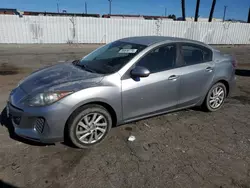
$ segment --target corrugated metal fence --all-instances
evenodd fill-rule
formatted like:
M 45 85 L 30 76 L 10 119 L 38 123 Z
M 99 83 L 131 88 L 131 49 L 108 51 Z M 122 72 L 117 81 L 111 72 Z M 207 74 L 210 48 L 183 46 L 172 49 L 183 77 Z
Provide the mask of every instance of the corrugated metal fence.
M 175 21 L 153 20 L 118 19 L 95 18 L 79 17 L 32 16 L 27 16 L 21 17 L 14 15 L 0 15 L 0 43 L 106 43 L 121 38 L 131 36 L 154 35 L 180 37 L 198 40 L 210 44 L 250 44 L 250 24 L 241 23 L 217 22 L 207 23 L 209 22 L 189 22 Z

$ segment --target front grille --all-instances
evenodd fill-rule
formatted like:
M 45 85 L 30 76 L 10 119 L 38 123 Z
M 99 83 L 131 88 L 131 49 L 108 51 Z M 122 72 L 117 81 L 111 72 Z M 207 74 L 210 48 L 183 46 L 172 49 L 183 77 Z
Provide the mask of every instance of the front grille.
M 37 118 L 34 123 L 34 128 L 38 131 L 36 132 L 42 133 L 43 132 L 45 120 L 42 118 Z

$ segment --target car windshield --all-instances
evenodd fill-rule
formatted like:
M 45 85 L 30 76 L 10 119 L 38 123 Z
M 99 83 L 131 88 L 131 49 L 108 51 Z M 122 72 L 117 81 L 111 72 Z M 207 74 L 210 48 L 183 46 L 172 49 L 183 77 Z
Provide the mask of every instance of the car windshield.
M 141 51 L 147 47 L 144 45 L 137 44 L 119 41 L 115 41 L 99 48 L 88 55 L 84 57 L 78 62 L 78 66 L 82 66 L 83 67 L 87 70 L 93 72 L 101 74 L 108 74 L 116 72 L 119 70 L 130 60 L 137 54 Z

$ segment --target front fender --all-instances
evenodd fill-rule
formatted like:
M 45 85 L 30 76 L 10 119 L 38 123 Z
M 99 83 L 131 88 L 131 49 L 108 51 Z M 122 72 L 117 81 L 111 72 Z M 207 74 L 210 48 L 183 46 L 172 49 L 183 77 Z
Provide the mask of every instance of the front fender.
M 121 96 L 121 92 L 119 87 L 113 86 L 99 86 L 95 87 L 84 89 L 74 93 L 62 100 L 60 102 L 68 106 L 68 117 L 78 108 L 89 103 L 91 103 L 100 102 L 105 103 L 112 107 L 115 112 L 117 116 L 117 123 L 118 123 L 123 120 L 122 119 L 122 113 Z

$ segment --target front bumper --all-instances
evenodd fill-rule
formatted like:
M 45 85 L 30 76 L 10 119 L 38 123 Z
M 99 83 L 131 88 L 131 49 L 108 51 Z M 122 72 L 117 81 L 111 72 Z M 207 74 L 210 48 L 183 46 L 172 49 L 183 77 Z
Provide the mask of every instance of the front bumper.
M 232 96 L 232 92 L 233 94 L 236 88 L 236 81 L 237 79 L 235 75 L 234 75 L 230 81 L 229 82 L 229 90 L 228 97 L 231 97 Z
M 64 128 L 67 120 L 66 115 L 62 106 L 60 105 L 36 108 L 21 109 L 15 106 L 8 102 L 6 107 L 7 109 L 7 115 L 10 119 L 14 127 L 15 133 L 19 136 L 31 140 L 43 143 L 50 143 L 59 142 L 64 140 Z

